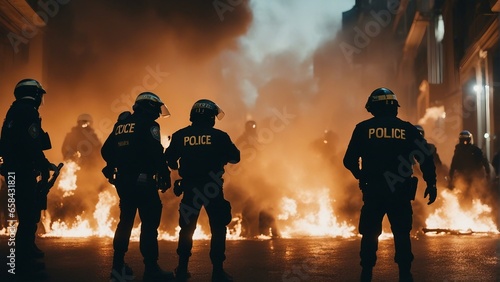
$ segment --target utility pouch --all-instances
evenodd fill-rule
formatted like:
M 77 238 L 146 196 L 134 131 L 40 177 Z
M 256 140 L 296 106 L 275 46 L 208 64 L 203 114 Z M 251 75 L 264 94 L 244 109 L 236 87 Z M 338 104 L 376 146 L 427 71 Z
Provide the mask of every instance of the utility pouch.
M 145 173 L 140 173 L 137 179 L 136 184 L 141 187 L 145 187 L 151 185 L 153 180 L 151 176 L 149 174 Z
M 108 166 L 105 166 L 102 170 L 103 175 L 107 178 L 109 183 L 114 185 L 116 183 L 117 173 L 116 169 L 112 167 Z

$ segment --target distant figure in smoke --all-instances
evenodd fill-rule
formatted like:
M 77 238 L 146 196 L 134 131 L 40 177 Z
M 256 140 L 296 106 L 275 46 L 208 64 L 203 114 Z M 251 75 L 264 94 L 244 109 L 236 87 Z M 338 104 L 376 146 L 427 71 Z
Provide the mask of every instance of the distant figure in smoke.
M 263 235 L 270 236 L 273 238 L 277 238 L 282 236 L 281 235 L 278 229 L 276 219 L 274 213 L 274 209 L 272 208 L 267 208 L 269 209 L 264 209 L 260 211 L 259 216 L 259 233 Z
M 436 166 L 437 167 L 442 165 L 442 162 L 440 158 L 438 152 L 437 154 L 437 149 L 435 145 L 431 143 L 428 143 L 429 148 L 433 155 L 434 162 Z M 421 135 L 425 138 L 425 131 L 421 125 L 415 125 L 415 126 L 419 131 Z
M 365 107 L 374 117 L 356 125 L 343 160 L 345 166 L 359 181 L 359 187 L 362 191 L 364 204 L 361 210 L 359 225 L 359 231 L 362 236 L 360 254 L 362 270 L 361 275 L 361 281 L 372 281 L 372 269 L 375 265 L 377 260 L 378 238 L 382 231 L 382 225 L 383 217 L 387 214 L 394 237 L 395 249 L 395 261 L 399 267 L 399 281 L 413 281 L 411 270 L 411 265 L 414 258 L 411 248 L 410 232 L 412 228 L 412 205 L 410 201 L 414 200 L 417 185 L 415 179 L 412 175 L 412 165 L 418 160 L 427 187 L 424 194 L 424 198 L 429 195 L 428 204 L 432 204 L 437 196 L 435 167 L 432 153 L 428 149 L 428 145 L 425 139 L 411 123 L 402 120 L 397 117 L 399 104 L 395 94 L 387 88 L 378 88 L 373 91 L 369 97 Z M 404 171 L 400 169 L 401 165 L 405 167 Z
M 43 97 L 46 92 L 40 83 L 33 79 L 22 79 L 16 86 L 14 92 L 15 100 L 8 111 L 3 124 L 0 145 L 3 156 L 2 174 L 5 178 L 8 185 L 14 189 L 15 209 L 18 219 L 18 226 L 15 236 L 16 278 L 38 279 L 47 276 L 43 271 L 45 265 L 37 260 L 45 255 L 35 244 L 37 225 L 40 220 L 41 210 L 46 203 L 41 202 L 44 198 L 40 191 L 40 187 L 47 187 L 51 171 L 57 172 L 58 168 L 47 160 L 43 151 L 51 148 L 50 138 L 41 126 L 41 119 L 38 110 L 43 101 Z
M 102 145 L 93 128 L 93 119 L 91 115 L 87 114 L 80 114 L 77 119 L 77 123 L 65 137 L 62 147 L 62 153 L 64 161 L 68 161 L 70 160 L 76 162 L 81 167 L 85 169 L 88 167 L 94 167 L 97 162 L 101 161 L 101 157 L 100 152 Z
M 133 271 L 125 262 L 124 257 L 128 249 L 131 232 L 133 228 L 135 216 L 138 209 L 141 222 L 140 249 L 145 267 L 143 281 L 167 281 L 173 279 L 173 273 L 163 271 L 157 263 L 159 254 L 157 238 L 161 215 L 162 204 L 157 190 L 164 192 L 171 186 L 170 173 L 164 158 L 159 125 L 154 121 L 161 116 L 165 117 L 170 115 L 168 109 L 156 94 L 149 92 L 144 92 L 138 95 L 133 106 L 133 113 L 127 112 L 121 113 L 111 133 L 102 147 L 102 156 L 107 164 L 102 172 L 110 182 L 115 185 L 120 201 L 120 218 L 113 241 L 114 254 L 111 276 L 111 281 L 122 281 L 134 279 Z
M 473 144 L 473 136 L 468 130 L 462 130 L 459 135 L 459 142 L 455 147 L 454 155 L 453 155 L 450 167 L 449 176 L 449 186 L 451 189 L 455 188 L 458 178 L 463 182 L 463 186 L 461 190 L 464 194 L 465 199 L 471 197 L 474 189 L 473 182 L 478 181 L 477 185 L 487 187 L 490 174 L 490 166 L 489 162 L 480 148 Z M 484 193 L 484 191 L 475 191 L 477 192 Z
M 253 120 L 249 120 L 245 122 L 245 130 L 243 134 L 239 137 L 236 140 L 235 144 L 243 146 L 250 148 L 254 151 L 253 154 L 256 154 L 256 149 L 257 151 L 260 146 L 260 144 L 257 132 L 257 123 Z
M 241 159 L 238 176 L 240 181 L 240 185 L 246 189 L 232 189 L 233 193 L 242 191 L 254 190 L 265 188 L 266 183 L 255 179 L 262 177 L 259 173 L 261 152 L 264 149 L 262 140 L 259 138 L 257 122 L 253 120 L 249 120 L 245 122 L 245 130 L 243 134 L 237 138 L 235 144 L 241 151 Z M 244 200 L 240 203 L 242 216 L 241 225 L 241 236 L 247 238 L 253 238 L 259 235 L 273 236 L 273 238 L 280 237 L 274 213 L 272 208 L 262 206 L 263 199 L 268 195 L 254 195 L 242 193 L 234 197 Z
M 72 127 L 70 132 L 65 135 L 61 151 L 65 162 L 73 162 L 80 168 L 75 172 L 76 180 L 76 189 L 71 191 L 72 195 L 64 195 L 62 190 L 56 190 L 57 192 L 51 200 L 52 206 L 50 213 L 53 220 L 60 220 L 72 225 L 76 220 L 77 216 L 83 216 L 83 220 L 88 220 L 93 228 L 97 227 L 97 223 L 93 216 L 93 212 L 99 199 L 99 193 L 103 191 L 107 184 L 100 177 L 101 173 L 101 169 L 104 165 L 100 152 L 102 144 L 92 126 L 93 120 L 91 115 L 85 113 L 78 116 L 76 125 Z
M 239 171 L 242 172 L 238 174 L 241 179 L 240 184 L 245 186 L 248 189 L 252 189 L 253 181 L 247 181 L 251 173 L 254 173 L 257 168 L 257 162 L 262 145 L 259 139 L 258 133 L 257 122 L 253 120 L 249 120 L 245 122 L 245 129 L 242 135 L 236 139 L 235 144 L 241 151 L 241 161 L 239 167 Z M 242 208 L 241 213 L 242 218 L 241 223 L 241 236 L 247 238 L 251 238 L 259 235 L 259 216 L 260 206 L 257 200 L 252 196 L 242 192 L 245 189 L 237 188 L 231 190 L 231 193 L 241 193 L 238 195 L 233 196 L 233 198 L 243 199 L 239 206 Z
M 240 152 L 231 140 L 227 133 L 214 128 L 216 116 L 219 120 L 224 117 L 224 113 L 213 101 L 202 99 L 194 103 L 190 113 L 190 120 L 192 124 L 173 133 L 171 142 L 165 153 L 168 164 L 171 169 L 179 169 L 179 176 L 183 178 L 174 182 L 174 193 L 178 196 L 183 195 L 179 209 L 179 224 L 180 228 L 177 252 L 179 256 L 179 262 L 176 270 L 176 280 L 185 282 L 190 276 L 188 269 L 188 264 L 193 244 L 193 237 L 201 208 L 204 206 L 208 216 L 211 232 L 210 258 L 213 266 L 212 281 L 233 281 L 231 276 L 226 273 L 223 268 L 223 263 L 226 258 L 225 253 L 226 227 L 232 220 L 230 203 L 224 198 L 223 183 L 224 166 L 229 163 L 234 164 L 240 162 Z
M 326 167 L 330 170 L 333 170 L 336 174 L 343 166 L 341 161 L 342 157 L 339 153 L 338 146 L 339 142 L 339 138 L 338 134 L 331 130 L 328 129 L 323 131 L 323 135 L 312 142 L 312 149 L 317 158 L 318 163 L 322 167 Z
M 437 149 L 435 145 L 431 143 L 428 142 L 429 150 L 432 153 L 436 169 L 437 179 L 438 185 L 442 180 L 442 185 L 443 183 L 446 187 L 447 182 L 446 184 L 445 182 L 448 175 L 448 171 L 447 167 L 443 164 L 437 151 Z M 421 135 L 425 138 L 425 131 L 421 125 L 415 125 L 415 126 L 419 131 Z
M 339 143 L 337 134 L 331 130 L 324 130 L 323 136 L 312 143 L 313 148 L 318 155 L 329 163 L 334 165 L 338 155 L 338 143 Z

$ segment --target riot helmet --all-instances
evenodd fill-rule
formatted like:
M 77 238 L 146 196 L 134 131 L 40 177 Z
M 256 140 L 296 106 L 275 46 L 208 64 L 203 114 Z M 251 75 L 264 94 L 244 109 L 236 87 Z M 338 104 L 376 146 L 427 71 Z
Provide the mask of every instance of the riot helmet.
M 14 95 L 16 100 L 25 99 L 30 99 L 35 101 L 38 108 L 41 105 L 43 100 L 43 96 L 46 92 L 42 86 L 37 80 L 33 79 L 23 79 L 16 84 L 14 91 Z
M 82 113 L 84 114 L 80 114 L 77 119 L 77 123 L 79 127 L 84 128 L 92 126 L 93 120 L 93 119 L 91 115 L 86 113 Z
M 459 143 L 462 144 L 473 144 L 473 136 L 471 132 L 467 130 L 464 130 L 460 132 L 459 137 Z
M 194 123 L 200 123 L 198 122 L 207 123 L 213 126 L 215 123 L 215 116 L 219 121 L 223 118 L 225 114 L 219 106 L 212 101 L 207 99 L 202 99 L 195 102 L 190 112 L 190 121 Z
M 417 124 L 416 126 L 415 124 L 415 128 L 419 131 L 423 138 L 424 136 L 425 138 L 425 132 L 422 126 Z
M 245 131 L 248 132 L 252 132 L 256 131 L 257 125 L 255 121 L 253 120 L 248 120 L 245 124 Z
M 399 104 L 395 94 L 390 89 L 386 88 L 377 88 L 372 92 L 368 98 L 367 102 L 365 105 L 366 110 L 376 116 L 386 115 L 390 116 L 392 115 L 397 116 L 397 109 L 399 106 Z
M 133 106 L 134 112 L 140 112 L 145 113 L 151 116 L 155 119 L 159 117 L 166 117 L 170 116 L 170 112 L 165 105 L 157 95 L 151 92 L 141 92 L 137 97 Z

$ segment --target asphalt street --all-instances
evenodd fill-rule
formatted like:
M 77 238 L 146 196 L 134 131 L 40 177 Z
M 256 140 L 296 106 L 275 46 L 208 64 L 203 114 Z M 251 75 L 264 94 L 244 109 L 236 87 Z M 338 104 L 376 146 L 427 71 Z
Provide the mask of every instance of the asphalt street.
M 303 281 L 358 281 L 360 271 L 358 254 L 360 239 L 356 237 L 351 239 L 335 238 L 311 238 L 256 240 L 232 240 L 227 242 L 227 260 L 224 268 L 238 281 L 257 281 L 261 282 L 272 281 L 294 282 Z M 416 281 L 500 281 L 500 235 L 443 235 L 435 236 L 421 235 L 412 239 L 415 258 L 412 271 Z M 109 281 L 112 256 L 112 239 L 108 238 L 37 238 L 38 246 L 46 252 L 44 260 L 49 278 L 44 281 L 70 282 Z M 397 266 L 393 261 L 394 252 L 392 238 L 380 241 L 377 264 L 374 270 L 374 281 L 397 281 Z M 209 240 L 195 240 L 189 271 L 193 274 L 191 281 L 210 281 L 211 267 L 208 257 L 209 247 Z M 160 241 L 160 264 L 164 269 L 173 270 L 177 261 L 175 241 Z M 137 277 L 135 281 L 142 281 L 143 267 L 138 242 L 131 242 L 126 261 L 134 270 Z M 0 281 L 11 281 L 12 276 L 8 272 L 7 257 L 9 253 L 7 237 L 0 237 L 0 244 L 2 267 Z

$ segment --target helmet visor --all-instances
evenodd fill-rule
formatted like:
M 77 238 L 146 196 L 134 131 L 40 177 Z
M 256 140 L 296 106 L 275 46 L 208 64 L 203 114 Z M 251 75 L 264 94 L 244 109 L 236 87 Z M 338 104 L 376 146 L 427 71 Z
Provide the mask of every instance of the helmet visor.
M 167 107 L 163 104 L 161 104 L 160 109 L 160 116 L 163 118 L 169 117 L 171 115 Z
M 136 98 L 136 102 L 145 100 L 153 103 L 160 106 L 160 116 L 163 117 L 169 117 L 170 113 L 168 109 L 157 95 L 153 93 L 149 92 L 143 92 Z
M 198 101 L 194 104 L 192 109 L 192 113 L 195 112 L 204 113 L 204 109 L 205 109 L 209 110 L 210 114 L 211 115 L 215 115 L 219 121 L 220 120 L 225 116 L 225 115 L 224 111 L 215 103 L 212 101 L 204 99 Z
M 218 120 L 222 120 L 225 115 L 224 111 L 218 106 L 217 107 L 217 112 L 216 116 Z

